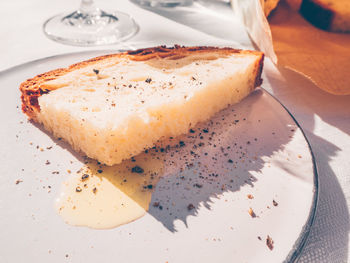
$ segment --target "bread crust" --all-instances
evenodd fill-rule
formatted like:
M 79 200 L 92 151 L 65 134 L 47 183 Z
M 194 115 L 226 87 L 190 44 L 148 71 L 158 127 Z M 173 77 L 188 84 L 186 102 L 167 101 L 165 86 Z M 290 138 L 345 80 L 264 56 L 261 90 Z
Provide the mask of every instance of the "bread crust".
M 303 0 L 300 8 L 300 12 L 309 22 L 318 27 L 324 30 L 330 30 L 330 27 L 334 18 L 334 13 L 325 6 L 322 2 L 306 0 Z
M 61 68 L 46 72 L 47 73 L 40 74 L 21 83 L 20 87 L 22 104 L 22 111 L 32 120 L 36 121 L 36 114 L 41 110 L 37 99 L 44 94 L 48 93 L 51 91 L 48 87 L 43 85 L 44 83 L 55 79 L 68 73 L 81 68 L 92 65 L 97 64 L 99 61 L 107 59 L 126 58 L 135 61 L 144 61 L 156 58 L 162 59 L 166 58 L 174 60 L 182 58 L 193 54 L 194 53 L 219 53 L 223 55 L 238 54 L 254 54 L 260 57 L 255 66 L 256 71 L 255 88 L 262 84 L 261 74 L 263 67 L 263 62 L 264 54 L 258 51 L 240 50 L 227 47 L 221 48 L 217 47 L 199 46 L 187 47 L 176 45 L 172 47 L 161 46 L 141 49 L 96 57 L 91 59 L 74 64 L 66 68 Z
M 317 27 L 324 30 L 338 32 L 344 32 L 342 33 L 350 32 L 350 26 L 349 17 L 342 15 L 340 11 L 335 8 L 330 4 L 321 0 L 303 0 L 300 8 L 300 12 L 304 17 L 306 19 L 312 24 Z M 347 24 L 343 23 L 347 20 Z

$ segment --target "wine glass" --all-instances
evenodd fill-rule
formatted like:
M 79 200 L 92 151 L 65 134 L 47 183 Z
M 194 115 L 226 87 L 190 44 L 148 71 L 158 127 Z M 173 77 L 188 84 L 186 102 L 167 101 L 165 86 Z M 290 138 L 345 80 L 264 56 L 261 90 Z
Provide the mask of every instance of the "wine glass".
M 112 44 L 124 41 L 137 33 L 139 28 L 135 21 L 127 14 L 118 11 L 108 12 L 102 10 L 96 7 L 93 0 L 82 0 L 79 9 L 70 13 L 57 15 L 47 20 L 43 25 L 43 29 L 46 36 L 55 41 L 65 44 L 80 46 L 91 46 Z
M 193 4 L 193 0 L 131 0 L 131 2 L 133 2 L 142 6 L 151 7 L 168 7 L 185 6 L 189 6 Z

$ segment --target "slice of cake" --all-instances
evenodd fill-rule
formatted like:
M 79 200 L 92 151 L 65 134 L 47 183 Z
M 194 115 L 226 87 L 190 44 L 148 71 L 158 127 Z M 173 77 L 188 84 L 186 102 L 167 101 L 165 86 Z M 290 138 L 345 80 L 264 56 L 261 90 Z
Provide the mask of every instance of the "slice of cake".
M 37 76 L 22 83 L 20 87 L 22 94 L 23 110 L 33 121 L 43 124 L 45 129 L 68 142 L 75 150 L 108 165 L 113 165 L 140 153 L 153 145 L 158 140 L 183 134 L 199 122 L 207 120 L 214 114 L 232 104 L 240 101 L 262 83 L 261 74 L 263 63 L 263 53 L 256 51 L 246 51 L 229 48 L 201 47 L 183 47 L 177 46 L 170 48 L 161 46 L 99 57 L 73 65 L 67 68 L 54 70 Z

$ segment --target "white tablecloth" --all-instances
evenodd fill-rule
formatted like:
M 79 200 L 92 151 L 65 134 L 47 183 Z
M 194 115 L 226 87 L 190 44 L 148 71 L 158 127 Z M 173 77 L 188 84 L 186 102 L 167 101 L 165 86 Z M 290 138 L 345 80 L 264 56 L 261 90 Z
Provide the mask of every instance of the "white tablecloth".
M 225 2 L 205 0 L 196 3 L 191 7 L 164 10 L 144 9 L 125 0 L 111 1 L 104 0 L 96 1 L 99 6 L 105 8 L 111 7 L 123 11 L 132 15 L 140 26 L 140 30 L 138 34 L 127 42 L 118 45 L 90 48 L 67 46 L 56 43 L 46 38 L 42 31 L 42 24 L 48 18 L 60 12 L 72 10 L 79 5 L 79 1 L 57 0 L 46 1 L 42 0 L 21 1 L 17 0 L 2 0 L 0 4 L 0 71 L 25 62 L 63 53 L 101 49 L 131 49 L 162 44 L 170 45 L 176 43 L 186 45 L 229 45 L 239 47 L 253 47 L 242 27 L 237 27 L 237 20 L 234 16 L 229 5 Z M 312 82 L 287 69 L 280 69 L 280 74 L 272 72 L 265 72 L 264 81 L 272 83 L 270 92 L 276 96 L 291 112 L 304 130 L 313 150 L 317 162 L 319 179 L 319 197 L 316 217 L 306 246 L 303 251 L 299 262 L 349 262 L 349 224 L 350 182 L 350 96 L 334 96 L 326 93 L 314 86 Z

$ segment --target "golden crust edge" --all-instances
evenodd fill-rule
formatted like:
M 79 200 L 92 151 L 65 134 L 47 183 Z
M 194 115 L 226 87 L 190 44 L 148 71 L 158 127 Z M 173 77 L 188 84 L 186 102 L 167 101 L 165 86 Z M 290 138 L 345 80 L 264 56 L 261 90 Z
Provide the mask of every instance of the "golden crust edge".
M 137 61 L 145 61 L 154 58 L 164 58 L 175 57 L 172 59 L 179 59 L 188 55 L 193 54 L 193 52 L 201 53 L 210 52 L 218 52 L 222 54 L 227 54 L 227 55 L 236 53 L 243 54 L 254 54 L 260 56 L 255 65 L 256 71 L 255 85 L 254 88 L 260 86 L 262 82 L 261 75 L 263 67 L 263 61 L 264 55 L 261 51 L 242 50 L 226 47 L 220 47 L 198 46 L 187 47 L 176 45 L 173 47 L 160 46 L 147 48 L 107 55 L 97 57 L 71 65 L 66 68 L 60 68 L 43 73 L 27 80 L 20 84 L 21 97 L 22 103 L 22 111 L 32 120 L 37 121 L 36 115 L 40 110 L 38 99 L 43 94 L 50 92 L 48 89 L 42 90 L 41 85 L 48 81 L 50 81 L 75 70 L 91 65 L 95 64 L 102 60 L 111 58 L 122 57 Z

